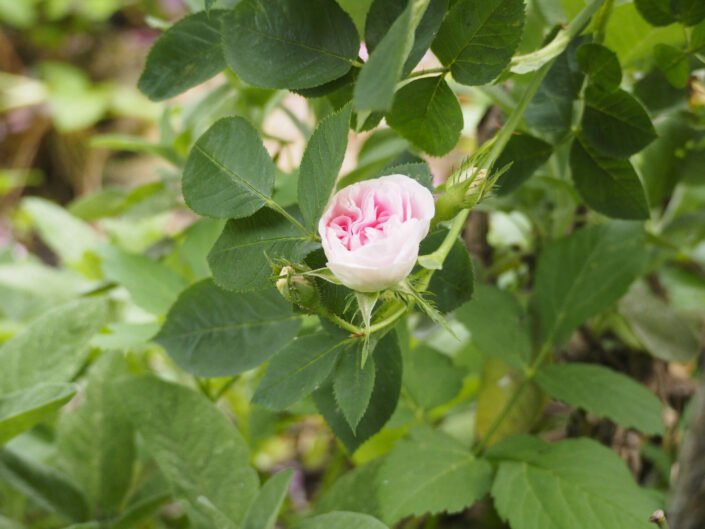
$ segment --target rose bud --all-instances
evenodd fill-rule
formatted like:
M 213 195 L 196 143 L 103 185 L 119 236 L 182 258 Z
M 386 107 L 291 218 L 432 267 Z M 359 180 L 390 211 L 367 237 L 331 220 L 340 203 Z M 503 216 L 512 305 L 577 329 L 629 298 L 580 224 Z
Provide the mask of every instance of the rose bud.
M 335 194 L 319 223 L 319 232 L 328 267 L 345 286 L 361 292 L 376 292 L 397 284 L 408 276 L 416 262 L 420 243 L 427 234 L 435 211 L 433 196 L 430 191 L 414 180 L 404 175 L 396 174 L 352 184 Z
M 276 287 L 284 298 L 288 301 L 295 303 L 305 309 L 315 309 L 319 301 L 318 293 L 313 283 L 303 276 L 296 274 L 293 268 L 289 266 L 285 266 L 281 270 L 279 277 L 276 282 Z

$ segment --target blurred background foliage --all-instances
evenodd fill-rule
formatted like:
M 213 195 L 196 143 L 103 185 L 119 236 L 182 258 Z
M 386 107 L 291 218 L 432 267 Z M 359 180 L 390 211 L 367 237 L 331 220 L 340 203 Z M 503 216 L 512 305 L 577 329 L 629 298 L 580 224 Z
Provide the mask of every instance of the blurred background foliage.
M 184 206 L 179 187 L 181 169 L 191 145 L 219 116 L 243 115 L 264 132 L 265 143 L 278 165 L 275 200 L 286 206 L 296 199 L 296 168 L 315 122 L 334 108 L 336 101 L 247 86 L 229 71 L 167 103 L 152 103 L 135 88 L 149 48 L 161 31 L 190 11 L 204 8 L 198 0 L 0 0 L 0 342 L 9 339 L 45 310 L 72 299 L 104 293 L 111 299 L 106 326 L 90 341 L 90 354 L 78 379 L 83 386 L 101 371 L 88 367 L 104 350 L 122 351 L 131 372 L 153 371 L 203 390 L 236 422 L 251 446 L 254 467 L 265 475 L 288 466 L 297 470 L 283 516 L 284 524 L 310 510 L 312 499 L 324 498 L 316 509 L 325 511 L 325 493 L 352 462 L 324 425 L 309 398 L 287 413 L 274 413 L 249 402 L 261 374 L 258 370 L 232 380 L 197 381 L 175 367 L 159 346 L 149 342 L 182 287 L 211 275 L 205 257 L 222 229 L 223 221 L 198 218 Z M 624 72 L 623 82 L 649 110 L 660 137 L 634 159 L 646 191 L 651 214 L 647 227 L 652 250 L 649 274 L 618 305 L 581 326 L 561 352 L 567 358 L 606 364 L 648 385 L 664 402 L 667 432 L 662 439 L 647 441 L 641 434 L 555 402 L 548 405 L 531 392 L 507 426 L 517 432 L 530 426 L 550 439 L 585 433 L 614 448 L 628 463 L 635 477 L 662 497 L 668 489 L 697 376 L 705 308 L 705 25 L 652 27 L 640 17 L 632 2 L 619 0 L 605 28 L 605 45 L 616 51 Z M 524 299 L 532 283 L 537 253 L 550 241 L 601 216 L 585 207 L 571 183 L 567 144 L 545 163 L 528 167 L 513 193 L 498 193 L 472 212 L 464 235 L 478 276 Z M 512 388 L 509 368 L 494 361 L 485 363 L 481 349 L 459 317 L 451 323 L 460 340 L 420 319 L 413 338 L 445 357 L 431 368 L 456 370 L 453 387 L 428 387 L 425 365 L 405 374 L 403 398 L 389 425 L 351 457 L 355 465 L 373 460 L 423 417 L 468 445 L 478 429 L 491 420 Z M 74 448 L 62 443 L 62 428 L 81 407 L 81 395 L 58 418 L 14 439 L 0 455 L 0 527 L 65 527 L 77 518 L 67 508 L 66 479 L 91 498 L 91 479 L 70 472 Z M 478 88 L 450 83 L 462 105 L 464 126 L 458 147 L 442 159 L 427 157 L 437 183 L 496 131 L 524 88 L 522 78 Z M 92 506 L 91 514 L 102 520 L 119 519 L 112 527 L 189 527 L 183 508 L 171 501 L 165 481 L 138 443 L 135 470 L 120 505 Z M 343 168 L 343 177 L 357 180 L 376 176 L 386 167 L 420 159 L 421 153 L 392 130 L 384 126 L 352 137 Z M 582 0 L 529 0 L 525 35 L 518 51 L 525 54 L 541 46 L 556 25 L 564 24 L 585 6 Z M 482 503 L 464 514 L 429 521 L 429 527 L 502 527 L 492 510 Z M 361 31 L 371 0 L 339 0 Z M 16 469 L 30 466 L 32 476 L 50 475 L 43 488 Z M 527 126 L 551 136 L 536 114 Z M 430 54 L 421 62 L 424 69 L 438 65 Z M 136 518 L 118 523 L 129 512 Z

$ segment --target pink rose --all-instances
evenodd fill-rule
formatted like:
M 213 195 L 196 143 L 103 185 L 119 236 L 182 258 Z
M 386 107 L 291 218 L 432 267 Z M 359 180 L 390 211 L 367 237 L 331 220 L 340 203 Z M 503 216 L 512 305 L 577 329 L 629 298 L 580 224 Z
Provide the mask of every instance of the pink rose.
M 319 223 L 319 232 L 325 254 L 328 260 L 327 266 L 342 283 L 352 289 L 363 292 L 376 292 L 397 284 L 409 275 L 418 257 L 419 245 L 428 232 L 430 223 L 435 211 L 434 200 L 430 191 L 411 178 L 399 174 L 395 174 L 353 184 L 335 194 Z

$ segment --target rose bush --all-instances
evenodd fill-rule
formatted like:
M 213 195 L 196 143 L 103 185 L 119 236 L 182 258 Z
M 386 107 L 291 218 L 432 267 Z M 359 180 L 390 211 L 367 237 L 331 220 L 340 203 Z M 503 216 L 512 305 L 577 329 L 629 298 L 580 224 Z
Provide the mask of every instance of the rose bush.
M 394 286 L 409 275 L 418 257 L 419 245 L 427 234 L 435 211 L 433 196 L 429 190 L 405 175 L 394 174 L 371 180 L 360 182 L 347 187 L 335 194 L 319 223 L 319 232 L 329 268 L 346 287 L 363 292 L 375 292 Z

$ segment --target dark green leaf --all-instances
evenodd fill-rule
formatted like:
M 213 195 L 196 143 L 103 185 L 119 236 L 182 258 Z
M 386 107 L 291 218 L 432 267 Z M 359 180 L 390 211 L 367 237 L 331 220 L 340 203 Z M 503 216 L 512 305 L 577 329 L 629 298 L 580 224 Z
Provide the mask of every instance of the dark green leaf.
M 296 525 L 294 529 L 388 529 L 386 525 L 371 516 L 364 514 L 348 512 L 332 512 L 311 518 L 300 524 Z
M 432 294 L 428 297 L 440 312 L 446 313 L 455 309 L 471 299 L 474 287 L 474 275 L 472 262 L 466 246 L 461 239 L 457 239 L 454 243 L 443 264 L 443 268 L 434 272 L 427 290 Z M 420 255 L 426 255 L 432 253 L 441 245 L 447 234 L 447 230 L 443 229 L 435 231 L 424 239 L 420 246 Z
M 655 130 L 649 116 L 643 107 L 633 96 L 622 90 L 606 91 L 593 86 L 588 86 L 585 95 L 585 108 L 582 120 L 582 129 L 585 139 L 598 151 L 606 156 L 626 158 L 641 150 L 657 137 Z
M 476 458 L 462 444 L 439 432 L 434 432 L 428 427 L 412 431 L 410 438 L 399 441 L 388 455 L 377 476 L 377 483 L 383 519 L 391 524 L 409 515 L 421 516 L 426 513 L 458 512 L 474 503 L 489 491 L 492 479 L 492 466 L 487 462 Z
M 259 384 L 252 400 L 257 403 L 276 410 L 288 408 L 306 396 L 319 386 L 328 376 L 333 368 L 339 355 L 349 344 L 349 340 L 343 336 L 321 333 L 303 336 L 295 339 L 271 359 L 266 369 L 266 374 Z
M 582 142 L 580 138 L 575 138 L 570 153 L 570 165 L 572 177 L 577 190 L 587 205 L 597 211 L 613 218 L 630 219 L 649 219 L 649 210 L 644 190 L 637 174 L 629 160 L 604 157 L 598 154 Z
M 104 299 L 84 298 L 66 304 L 46 312 L 36 319 L 25 329 L 3 345 L 0 349 L 0 395 L 31 387 L 37 384 L 70 381 L 85 361 L 89 351 L 87 347 L 89 340 L 103 325 L 107 308 Z
M 114 384 L 115 396 L 170 484 L 176 496 L 185 499 L 193 511 L 217 524 L 219 515 L 225 517 L 238 527 L 248 507 L 257 494 L 259 480 L 256 472 L 249 465 L 249 453 L 247 445 L 233 425 L 204 396 L 189 389 L 151 377 L 134 377 L 120 380 Z
M 273 529 L 280 509 L 285 498 L 294 473 L 293 469 L 288 469 L 274 475 L 264 484 L 253 502 L 248 509 L 242 524 L 242 529 Z
M 624 426 L 635 428 L 647 434 L 656 435 L 663 435 L 664 427 L 661 415 L 661 404 L 658 398 L 646 388 L 627 376 L 603 366 L 577 363 L 544 366 L 536 373 L 536 383 L 552 398 L 563 401 L 572 406 L 582 408 L 601 417 L 606 417 Z
M 409 396 L 417 406 L 430 410 L 451 400 L 461 391 L 463 380 L 463 370 L 455 367 L 449 357 L 427 346 L 418 346 L 404 354 L 404 365 L 403 382 Z
M 514 134 L 510 139 L 495 164 L 500 169 L 511 163 L 508 169 L 500 175 L 496 183 L 497 194 L 502 195 L 512 192 L 524 182 L 539 168 L 546 162 L 553 152 L 553 147 L 542 140 L 526 134 Z
M 338 404 L 351 429 L 354 433 L 369 404 L 374 387 L 375 375 L 374 357 L 370 356 L 366 361 L 364 367 L 361 367 L 362 359 L 362 351 L 360 347 L 355 347 L 344 352 L 335 372 L 333 386 L 335 397 Z
M 300 262 L 306 254 L 318 247 L 318 243 L 313 243 L 298 229 L 278 213 L 268 209 L 262 209 L 249 218 L 229 220 L 208 256 L 208 260 L 215 282 L 223 288 L 239 292 L 268 289 L 273 285 L 272 278 L 273 271 L 269 262 L 276 263 L 281 259 L 296 263 Z
M 64 519 L 76 522 L 88 520 L 89 512 L 85 499 L 80 490 L 62 475 L 54 470 L 41 464 L 27 459 L 7 449 L 0 450 L 0 479 L 7 483 L 38 504 L 49 511 L 57 514 Z
M 222 48 L 220 28 L 222 20 L 227 11 L 223 10 L 212 10 L 208 13 L 202 12 L 186 16 L 172 26 L 157 40 L 147 56 L 146 64 L 138 83 L 140 90 L 153 100 L 160 101 L 174 96 L 209 79 L 223 70 L 226 66 Z
M 451 8 L 445 18 L 432 45 L 432 50 L 442 63 L 451 70 L 454 80 L 469 85 L 480 85 L 492 82 L 509 64 L 510 60 L 522 37 L 525 16 L 523 0 L 489 0 L 480 2 L 473 0 L 458 0 Z
M 690 75 L 690 68 L 687 54 L 681 49 L 662 43 L 658 43 L 654 49 L 654 57 L 657 65 L 672 85 L 677 88 L 683 88 L 687 85 Z
M 550 244 L 539 256 L 535 282 L 535 300 L 539 313 L 543 340 L 560 341 L 589 318 L 609 307 L 625 293 L 630 285 L 644 270 L 648 257 L 645 247 L 645 238 L 641 224 L 633 222 L 615 221 L 582 229 Z
M 314 234 L 317 230 L 317 223 L 326 205 L 335 186 L 344 157 L 348 142 L 348 135 L 351 111 L 350 105 L 346 105 L 343 109 L 325 118 L 318 126 L 312 134 L 302 158 L 299 176 L 298 193 L 299 204 L 306 225 Z
M 463 125 L 462 111 L 455 95 L 441 76 L 418 79 L 407 84 L 397 92 L 392 108 L 387 117 L 388 124 L 402 136 L 424 151 L 434 156 L 440 156 L 450 151 L 458 142 Z
M 501 462 L 491 491 L 498 512 L 503 519 L 508 521 L 514 529 L 612 529 L 648 529 L 654 526 L 647 520 L 655 509 L 662 507 L 655 496 L 637 486 L 623 461 L 611 450 L 590 439 L 571 439 L 555 444 L 546 444 L 544 450 L 524 451 L 511 458 Z
M 675 0 L 675 8 L 678 20 L 687 26 L 693 26 L 700 23 L 701 21 L 705 20 L 705 4 L 700 0 Z
M 53 383 L 39 384 L 30 388 L 0 395 L 0 446 L 4 444 L 9 440 L 39 423 L 52 415 L 65 404 L 75 395 L 77 388 L 74 384 Z
M 670 6 L 670 0 L 634 0 L 634 3 L 637 9 L 644 19 L 654 26 L 664 26 L 676 22 Z
M 241 117 L 228 117 L 217 121 L 196 142 L 189 156 L 184 170 L 183 183 L 184 199 L 191 209 L 200 214 L 212 217 L 226 217 L 239 218 L 249 216 L 263 206 L 270 199 L 274 182 L 275 167 L 256 130 L 251 124 Z
M 155 340 L 164 347 L 179 367 L 197 376 L 219 377 L 237 374 L 253 368 L 265 362 L 296 335 L 300 326 L 300 316 L 294 314 L 290 303 L 284 300 L 275 289 L 259 291 L 243 294 L 228 292 L 217 287 L 212 280 L 203 280 L 186 289 L 179 297 L 167 316 L 166 321 Z
M 78 485 L 87 496 L 93 516 L 117 512 L 131 484 L 134 456 L 133 431 L 118 412 L 109 384 L 111 380 L 129 373 L 128 365 L 121 354 L 113 352 L 103 355 L 90 370 L 85 393 L 85 400 L 81 406 L 62 416 L 58 426 L 57 444 L 59 468 Z
M 374 354 L 375 372 L 375 383 L 370 402 L 366 411 L 359 423 L 355 432 L 352 431 L 335 399 L 332 381 L 327 383 L 313 393 L 313 398 L 318 409 L 333 432 L 343 443 L 350 453 L 354 452 L 361 444 L 380 430 L 389 419 L 396 408 L 401 388 L 402 370 L 401 356 L 395 332 L 390 332 L 381 339 L 375 348 Z
M 382 176 L 394 174 L 400 174 L 405 175 L 415 180 L 431 191 L 434 191 L 433 176 L 427 163 L 423 162 L 417 162 L 415 163 L 408 163 L 400 165 L 396 165 L 385 168 L 379 176 Z
M 597 43 L 584 43 L 577 50 L 576 57 L 582 71 L 589 77 L 590 82 L 608 90 L 616 88 L 620 85 L 622 76 L 621 68 L 616 54 L 611 50 Z
M 471 340 L 484 354 L 497 357 L 517 369 L 521 370 L 527 367 L 531 357 L 531 344 L 525 311 L 513 295 L 494 286 L 485 284 L 477 284 L 475 298 L 456 311 L 456 318 L 471 331 Z
M 308 88 L 318 86 L 343 76 L 350 70 L 359 48 L 359 39 L 357 31 L 349 15 L 342 10 L 334 0 L 241 0 L 229 16 L 224 17 L 223 28 L 225 55 L 228 65 L 248 83 L 267 88 Z

